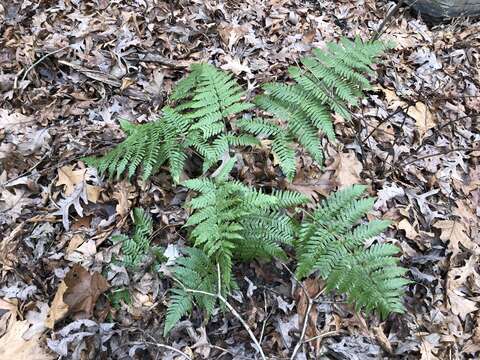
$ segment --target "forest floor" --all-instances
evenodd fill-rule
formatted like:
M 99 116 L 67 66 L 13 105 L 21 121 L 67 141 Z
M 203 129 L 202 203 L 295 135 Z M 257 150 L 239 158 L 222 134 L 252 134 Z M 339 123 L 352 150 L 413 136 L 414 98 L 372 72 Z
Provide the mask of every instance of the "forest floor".
M 162 171 L 146 183 L 135 178 L 128 182 L 100 178 L 80 160 L 85 156 L 104 153 L 124 137 L 118 119 L 141 123 L 156 119 L 173 84 L 187 72 L 189 64 L 206 60 L 234 74 L 251 96 L 263 82 L 286 78 L 286 68 L 314 48 L 344 36 L 371 39 L 394 3 L 370 0 L 313 1 L 255 0 L 106 1 L 51 0 L 41 1 L 14 1 L 0 3 L 0 359 L 202 359 L 258 359 L 244 326 L 229 312 L 218 311 L 207 324 L 199 311 L 177 325 L 168 338 L 161 337 L 171 281 L 163 272 L 146 265 L 133 274 L 112 261 L 121 249 L 110 240 L 112 235 L 132 231 L 131 208 L 146 208 L 154 219 L 153 244 L 166 248 L 170 258 L 184 245 L 186 211 L 182 206 L 187 195 L 185 188 L 173 186 L 168 173 Z M 370 217 L 393 220 L 383 239 L 402 248 L 401 261 L 411 281 L 404 300 L 407 312 L 381 321 L 374 313 L 368 316 L 357 313 L 340 295 L 324 294 L 315 302 L 297 359 L 475 359 L 480 355 L 480 220 L 480 23 L 461 19 L 445 25 L 430 26 L 403 7 L 385 27 L 380 40 L 393 40 L 397 46 L 384 56 L 372 81 L 374 87 L 354 111 L 352 121 L 335 117 L 336 143 L 326 143 L 326 165 L 322 168 L 299 150 L 300 165 L 294 183 L 286 183 L 273 158 L 248 148 L 241 153 L 242 181 L 253 186 L 297 190 L 317 201 L 332 191 L 354 183 L 363 183 L 377 200 Z M 288 359 L 298 341 L 308 302 L 305 294 L 281 263 L 253 262 L 236 268 L 240 289 L 231 302 L 256 335 L 269 359 Z M 88 201 L 72 198 L 72 192 L 80 183 L 87 188 Z M 303 284 L 312 295 L 318 291 L 319 282 L 310 280 Z M 61 298 L 66 291 L 71 295 L 67 305 Z M 78 272 L 66 278 L 72 267 Z

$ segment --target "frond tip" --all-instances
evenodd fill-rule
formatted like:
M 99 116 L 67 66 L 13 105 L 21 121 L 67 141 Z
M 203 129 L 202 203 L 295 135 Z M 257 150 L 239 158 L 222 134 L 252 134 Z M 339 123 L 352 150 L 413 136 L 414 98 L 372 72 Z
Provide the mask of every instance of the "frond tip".
M 343 38 L 337 43 L 328 43 L 326 49 L 315 49 L 312 56 L 300 59 L 302 66 L 293 66 L 289 68 L 289 73 L 295 84 L 269 83 L 263 86 L 265 93 L 258 95 L 255 99 L 255 104 L 274 117 L 285 122 L 287 135 L 295 140 L 319 163 L 323 163 L 323 153 L 318 133 L 323 133 L 331 142 L 336 138 L 331 114 L 335 113 L 347 119 L 351 118 L 348 106 L 356 105 L 363 91 L 370 88 L 370 83 L 364 74 L 372 72 L 371 67 L 378 56 L 388 47 L 377 41 L 365 43 L 358 38 L 353 41 Z M 292 179 L 296 169 L 292 164 L 295 159 L 294 155 L 285 145 L 285 130 L 282 137 L 278 137 L 281 133 L 274 130 L 266 124 L 254 120 L 253 124 L 243 126 L 257 134 L 261 132 L 273 139 L 272 150 L 277 156 L 279 163 L 287 178 Z
M 375 309 L 379 311 L 382 317 L 386 317 L 390 312 L 403 312 L 403 306 L 401 300 L 403 293 L 403 286 L 410 282 L 403 277 L 406 270 L 398 266 L 398 259 L 395 255 L 400 251 L 397 247 L 389 244 L 376 244 L 365 250 L 364 245 L 366 241 L 380 234 L 389 226 L 390 222 L 377 220 L 355 226 L 371 208 L 374 200 L 361 198 L 366 187 L 360 186 L 354 186 L 336 193 L 320 204 L 313 214 L 301 224 L 298 238 L 295 244 L 298 260 L 296 274 L 298 278 L 304 278 L 315 272 L 325 279 L 327 290 L 337 290 L 346 294 L 349 301 L 355 303 L 357 310 L 364 309 L 367 313 Z

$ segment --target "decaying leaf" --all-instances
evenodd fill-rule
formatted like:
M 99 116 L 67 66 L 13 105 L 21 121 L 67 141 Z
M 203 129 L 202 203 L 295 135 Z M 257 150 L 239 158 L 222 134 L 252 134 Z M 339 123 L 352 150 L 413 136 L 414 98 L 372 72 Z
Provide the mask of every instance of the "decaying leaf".
M 28 333 L 30 326 L 29 321 L 25 320 L 21 321 L 17 319 L 17 308 L 15 304 L 4 300 L 0 300 L 0 309 L 7 310 L 0 319 L 0 324 L 3 324 L 3 320 L 6 319 L 6 328 L 3 334 L 0 338 L 0 359 L 5 360 L 9 359 L 22 360 L 48 360 L 55 359 L 41 345 L 40 337 L 38 332 L 30 335 L 27 341 L 24 337 L 24 334 Z
M 95 305 L 100 295 L 101 295 L 109 288 L 109 284 L 101 274 L 97 272 L 91 273 L 80 265 L 76 264 L 72 268 L 67 274 L 64 280 L 67 288 L 63 296 L 63 300 L 68 307 L 68 313 L 77 319 L 84 318 L 88 318 L 92 316 Z
M 448 247 L 452 253 L 452 256 L 455 257 L 461 250 L 460 245 L 471 251 L 475 254 L 480 254 L 480 249 L 479 245 L 472 241 L 470 237 L 467 235 L 466 230 L 464 224 L 458 221 L 452 220 L 440 220 L 435 223 L 434 227 L 441 230 L 440 239 L 444 241 L 449 241 Z
M 47 328 L 53 328 L 55 323 L 69 315 L 77 319 L 90 318 L 93 314 L 94 307 L 99 297 L 109 288 L 109 284 L 101 274 L 97 272 L 91 273 L 80 265 L 75 264 L 66 275 L 64 280 L 60 283 L 49 311 L 46 322 Z
M 411 117 L 415 120 L 418 131 L 421 139 L 423 139 L 427 131 L 431 129 L 436 125 L 434 117 L 428 108 L 425 104 L 421 102 L 417 102 L 414 106 L 410 106 L 407 111 L 407 115 Z
M 352 185 L 362 183 L 360 175 L 363 169 L 362 163 L 358 159 L 353 151 L 349 151 L 348 153 L 340 153 L 338 167 L 335 173 L 335 179 L 339 185 L 339 189 L 343 189 Z

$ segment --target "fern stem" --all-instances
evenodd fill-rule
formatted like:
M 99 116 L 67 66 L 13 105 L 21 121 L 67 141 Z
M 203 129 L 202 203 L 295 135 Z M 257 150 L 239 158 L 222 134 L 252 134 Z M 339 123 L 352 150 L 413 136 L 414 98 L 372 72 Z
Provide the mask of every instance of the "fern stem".
M 185 289 L 186 293 L 199 294 L 214 297 L 223 303 L 234 316 L 238 319 L 245 329 L 254 343 L 261 356 L 262 360 L 267 360 L 267 359 L 260 344 L 255 335 L 249 326 L 246 322 L 236 310 L 227 300 L 221 293 L 221 277 L 220 266 L 217 262 L 218 285 L 216 294 L 200 290 L 190 289 Z

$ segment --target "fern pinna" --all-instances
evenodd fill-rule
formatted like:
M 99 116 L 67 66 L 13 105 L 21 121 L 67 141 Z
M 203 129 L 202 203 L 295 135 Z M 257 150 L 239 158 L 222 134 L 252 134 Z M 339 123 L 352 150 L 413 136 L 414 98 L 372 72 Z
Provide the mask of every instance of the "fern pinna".
M 188 257 L 184 258 L 174 270 L 174 274 L 183 287 L 187 288 L 215 293 L 217 288 L 217 263 L 220 268 L 222 292 L 227 296 L 236 285 L 232 275 L 233 261 L 276 257 L 285 259 L 285 254 L 281 247 L 284 243 L 293 244 L 295 232 L 294 223 L 285 210 L 305 203 L 309 200 L 303 195 L 293 192 L 284 192 L 276 191 L 269 195 L 235 181 L 227 181 L 220 176 L 215 181 L 207 179 L 194 179 L 183 182 L 186 187 L 200 193 L 187 204 L 193 211 L 185 226 L 193 228 L 188 236 L 196 249 L 188 252 Z M 195 300 L 209 314 L 216 299 L 207 300 L 202 296 L 190 295 L 190 300 L 185 299 L 186 291 L 179 286 L 173 293 L 167 314 L 165 332 L 168 332 L 175 322 L 191 310 L 191 301 Z M 196 267 L 201 258 L 202 267 Z
M 336 193 L 320 204 L 311 217 L 304 220 L 300 227 L 299 235 L 294 244 L 297 253 L 298 265 L 296 272 L 297 277 L 301 279 L 315 272 L 326 280 L 327 291 L 335 289 L 346 294 L 349 301 L 354 302 L 358 310 L 364 309 L 367 313 L 374 309 L 378 309 L 383 318 L 392 312 L 403 313 L 403 306 L 401 302 L 403 291 L 403 286 L 409 283 L 403 276 L 407 270 L 397 265 L 398 259 L 395 255 L 400 251 L 396 246 L 389 244 L 376 244 L 365 250 L 365 242 L 384 231 L 389 225 L 388 221 L 376 220 L 355 226 L 362 217 L 372 208 L 374 200 L 370 198 L 361 198 L 366 187 L 357 185 Z
M 236 135 L 232 130 L 229 120 L 236 115 L 251 108 L 253 104 L 241 100 L 245 92 L 229 75 L 208 64 L 192 64 L 190 74 L 178 83 L 170 98 L 172 106 L 164 108 L 162 117 L 155 122 L 136 126 L 124 121 L 120 123 L 128 138 L 104 156 L 99 158 L 87 158 L 86 161 L 89 165 L 97 167 L 100 172 L 119 177 L 126 171 L 129 177 L 135 174 L 138 168 L 143 167 L 142 175 L 145 180 L 158 170 L 163 164 L 168 164 L 174 182 L 178 183 L 189 153 L 193 151 L 202 156 L 204 162 L 202 170 L 206 171 L 234 146 L 258 145 L 259 141 L 253 136 L 244 134 Z
M 370 87 L 368 79 L 362 74 L 372 72 L 370 67 L 386 47 L 383 43 L 376 41 L 364 43 L 358 38 L 354 42 L 342 37 L 339 43 L 328 43 L 326 50 L 314 49 L 313 56 L 300 59 L 303 66 L 293 66 L 289 68 L 289 73 L 296 84 L 270 83 L 263 86 L 265 93 L 257 96 L 255 102 L 259 107 L 285 123 L 286 129 L 280 124 L 258 119 L 250 121 L 241 121 L 240 126 L 247 131 L 272 138 L 272 150 L 279 160 L 279 164 L 288 179 L 293 179 L 296 167 L 295 153 L 291 141 L 293 137 L 319 163 L 323 163 L 323 153 L 320 139 L 318 135 L 319 131 L 323 132 L 329 140 L 335 140 L 335 135 L 331 115 L 332 111 L 346 118 L 351 118 L 347 105 L 357 105 L 357 99 L 362 95 L 362 91 Z
M 148 253 L 151 250 L 150 239 L 153 229 L 151 216 L 141 208 L 135 208 L 133 211 L 133 217 L 134 229 L 133 236 L 129 237 L 123 234 L 111 236 L 114 242 L 121 242 L 122 262 L 126 267 L 133 268 L 138 267 L 143 259 Z

